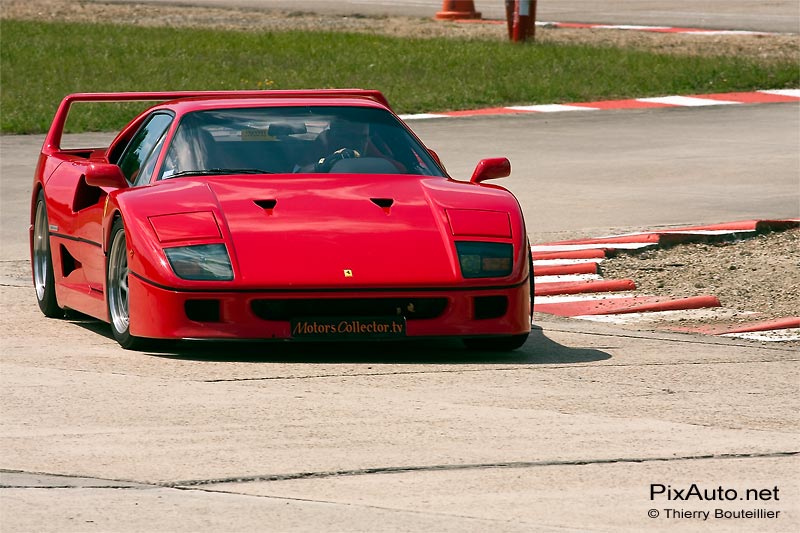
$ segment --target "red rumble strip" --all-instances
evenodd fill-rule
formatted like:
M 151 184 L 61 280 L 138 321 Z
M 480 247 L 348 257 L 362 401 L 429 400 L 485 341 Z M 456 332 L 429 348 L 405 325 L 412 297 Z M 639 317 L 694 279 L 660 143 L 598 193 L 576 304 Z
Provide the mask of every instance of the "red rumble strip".
M 678 299 L 633 293 L 636 288 L 634 280 L 627 279 L 605 280 L 598 273 L 598 264 L 610 253 L 648 249 L 684 243 L 747 238 L 760 232 L 785 230 L 800 227 L 800 219 L 782 220 L 750 220 L 711 225 L 686 227 L 537 244 L 532 246 L 535 280 L 535 311 L 562 316 L 615 322 L 614 316 L 650 313 L 668 311 L 681 311 L 721 307 L 717 296 L 705 295 Z M 695 328 L 671 328 L 675 330 L 716 335 L 745 336 L 749 334 L 780 331 L 784 333 L 777 338 L 761 340 L 800 340 L 800 317 L 788 317 L 783 319 L 737 324 L 718 323 Z

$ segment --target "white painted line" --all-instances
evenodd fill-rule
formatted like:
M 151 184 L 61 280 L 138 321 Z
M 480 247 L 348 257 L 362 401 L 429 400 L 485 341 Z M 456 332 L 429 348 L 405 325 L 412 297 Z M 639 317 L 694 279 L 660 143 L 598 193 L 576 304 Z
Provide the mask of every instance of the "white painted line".
M 788 89 L 784 90 L 764 90 L 756 91 L 761 93 L 777 95 L 784 96 L 788 96 L 798 98 L 800 98 L 800 89 Z
M 676 311 L 659 311 L 644 313 L 605 314 L 599 315 L 586 315 L 574 316 L 571 318 L 605 323 L 624 324 L 629 324 L 681 320 L 675 316 L 686 317 L 685 311 L 678 310 Z
M 791 33 L 783 33 L 767 32 L 747 30 L 716 30 L 696 28 L 681 28 L 661 26 L 631 25 L 588 24 L 580 24 L 577 28 L 592 29 L 631 30 L 638 31 L 664 32 L 686 34 L 711 35 L 794 35 Z M 574 27 L 571 23 L 556 22 L 548 21 L 537 21 L 535 25 L 545 27 Z
M 789 329 L 771 330 L 754 332 L 738 333 L 724 334 L 718 336 L 725 337 L 729 337 L 768 342 L 800 341 L 800 328 L 787 328 Z
M 736 234 L 754 234 L 757 232 L 754 230 L 684 230 L 677 230 L 675 231 L 668 231 L 660 232 L 661 234 L 684 235 L 713 235 Z
M 721 235 L 731 233 L 755 233 L 755 230 L 732 230 L 728 229 L 718 230 L 686 230 L 674 229 L 676 230 L 665 229 L 665 230 L 646 232 L 637 232 L 621 234 L 608 235 L 596 237 L 598 239 L 602 239 L 620 237 L 642 236 L 656 234 L 662 235 L 665 234 L 672 234 L 677 235 L 686 234 L 709 235 Z
M 545 259 L 533 260 L 534 267 L 539 266 L 565 266 L 581 264 L 596 263 L 604 262 L 604 258 L 584 258 L 582 259 Z
M 577 282 L 603 279 L 597 274 L 574 274 L 572 275 L 554 275 L 534 276 L 535 282 L 538 285 L 551 283 L 570 282 Z
M 534 299 L 535 304 L 566 303 L 589 301 L 594 301 L 625 298 L 630 298 L 642 295 L 631 292 L 622 292 L 618 293 L 600 293 L 580 295 L 559 295 L 535 296 Z
M 738 316 L 758 314 L 753 312 L 744 312 L 727 308 L 704 308 L 700 309 L 657 311 L 642 313 L 611 314 L 605 315 L 584 315 L 570 317 L 580 319 L 606 323 L 625 324 L 642 324 L 668 322 L 680 327 L 680 322 L 693 321 L 726 321 Z M 535 297 L 535 301 L 539 301 L 539 297 Z
M 545 105 L 515 106 L 511 106 L 504 108 L 517 111 L 534 112 L 541 112 L 545 113 L 567 111 L 578 111 L 597 110 L 598 108 L 583 106 L 554 104 L 549 104 Z
M 773 35 L 769 32 L 764 32 L 744 30 L 703 30 L 701 31 L 697 31 L 675 32 L 679 33 L 695 35 L 714 36 L 721 35 L 747 35 Z
M 620 234 L 606 235 L 594 237 L 598 239 L 603 239 L 619 237 L 645 236 L 653 234 L 658 233 L 657 231 L 652 231 L 650 232 L 635 232 Z
M 621 314 L 585 315 L 570 316 L 570 318 L 604 323 L 621 324 L 625 324 L 633 322 L 637 322 L 637 320 L 631 320 L 631 315 L 642 315 L 642 313 L 625 313 Z
M 427 113 L 422 113 L 418 114 L 414 114 L 398 115 L 403 120 L 418 120 L 438 118 L 449 118 L 448 115 L 435 114 Z
M 691 107 L 740 104 L 741 102 L 730 101 L 691 97 L 679 96 L 664 96 L 666 97 L 644 98 L 640 98 L 635 100 L 642 102 L 658 103 L 678 106 Z
M 644 242 L 632 243 L 609 243 L 569 244 L 537 245 L 531 246 L 532 252 L 558 252 L 582 250 L 597 249 L 638 249 L 656 246 L 656 243 Z
M 626 30 L 649 31 L 655 31 L 668 30 L 672 27 L 656 26 L 629 25 L 593 25 L 591 29 L 615 29 Z

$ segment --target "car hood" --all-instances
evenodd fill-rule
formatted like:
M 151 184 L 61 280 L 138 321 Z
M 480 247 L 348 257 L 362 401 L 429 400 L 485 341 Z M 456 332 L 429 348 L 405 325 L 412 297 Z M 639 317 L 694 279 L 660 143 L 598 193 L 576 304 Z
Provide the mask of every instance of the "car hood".
M 438 286 L 460 282 L 461 278 L 446 212 L 448 206 L 464 208 L 465 197 L 473 193 L 475 207 L 485 206 L 486 198 L 483 188 L 442 179 L 402 176 L 337 176 L 293 176 L 289 178 L 217 180 L 209 184 L 220 205 L 230 237 L 241 283 L 251 286 L 277 286 L 286 288 L 392 286 Z
M 157 215 L 152 208 L 169 205 L 174 213 L 211 209 L 219 224 L 222 236 L 228 243 L 235 274 L 235 282 L 239 288 L 310 289 L 384 288 L 391 287 L 443 287 L 463 283 L 448 218 L 448 209 L 508 212 L 517 256 L 524 240 L 524 228 L 517 201 L 507 190 L 491 185 L 479 185 L 435 177 L 399 175 L 298 175 L 285 176 L 224 176 L 208 179 L 181 178 L 162 182 L 158 202 L 150 203 L 149 216 Z

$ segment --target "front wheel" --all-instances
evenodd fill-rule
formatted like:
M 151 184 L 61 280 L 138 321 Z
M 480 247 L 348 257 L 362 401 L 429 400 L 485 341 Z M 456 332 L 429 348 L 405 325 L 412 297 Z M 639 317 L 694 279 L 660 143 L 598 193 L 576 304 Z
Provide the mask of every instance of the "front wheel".
M 126 235 L 122 220 L 118 218 L 112 226 L 110 250 L 108 254 L 106 276 L 107 304 L 113 337 L 124 349 L 137 349 L 143 345 L 144 339 L 130 335 L 129 287 L 128 282 L 129 273 L 128 264 L 128 251 Z
M 504 337 L 484 337 L 466 338 L 462 340 L 467 349 L 479 351 L 511 351 L 523 346 L 529 335 L 528 333 Z
M 53 264 L 49 236 L 49 223 L 43 191 L 40 191 L 37 198 L 33 234 L 33 250 L 32 265 L 34 282 L 38 304 L 43 314 L 50 318 L 60 318 L 64 317 L 64 311 L 59 307 L 56 296 Z

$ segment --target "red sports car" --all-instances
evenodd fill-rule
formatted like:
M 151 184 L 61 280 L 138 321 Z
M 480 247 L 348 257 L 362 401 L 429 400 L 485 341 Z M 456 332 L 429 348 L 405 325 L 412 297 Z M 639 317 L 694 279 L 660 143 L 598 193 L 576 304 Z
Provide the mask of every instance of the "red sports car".
M 62 317 L 68 308 L 110 323 L 113 336 L 124 348 L 139 348 L 145 339 L 219 339 L 368 340 L 437 337 L 461 337 L 469 348 L 508 350 L 522 346 L 531 330 L 532 274 L 526 229 L 519 204 L 511 192 L 483 181 L 510 175 L 510 163 L 504 158 L 481 160 L 468 183 L 450 178 L 439 160 L 392 111 L 381 92 L 362 90 L 310 90 L 298 91 L 72 94 L 62 101 L 42 148 L 33 183 L 30 236 L 33 278 L 39 307 L 47 317 Z M 137 116 L 104 148 L 62 149 L 63 126 L 73 102 L 149 101 L 160 102 Z

